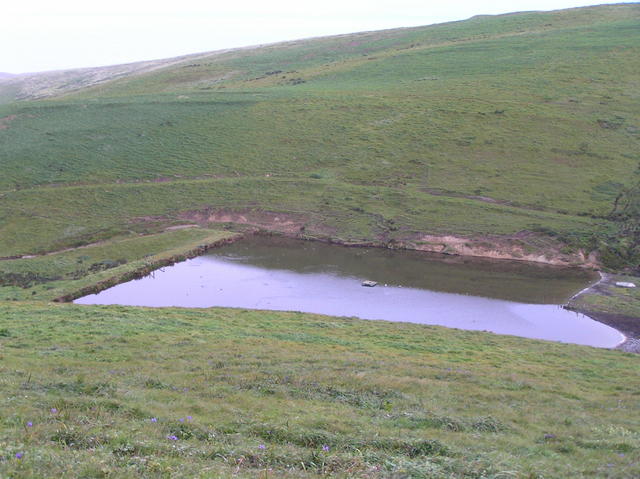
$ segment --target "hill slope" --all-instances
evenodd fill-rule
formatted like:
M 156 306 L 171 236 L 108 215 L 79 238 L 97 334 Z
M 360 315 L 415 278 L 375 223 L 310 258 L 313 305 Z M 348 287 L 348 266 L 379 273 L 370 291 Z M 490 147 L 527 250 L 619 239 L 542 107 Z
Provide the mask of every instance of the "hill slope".
M 262 311 L 86 307 L 25 302 L 0 304 L 4 378 L 0 384 L 4 405 L 0 433 L 3 449 L 0 474 L 7 477 L 169 477 L 396 478 L 599 478 L 624 479 L 640 475 L 640 423 L 638 395 L 638 356 L 620 352 L 428 326 Z
M 295 215 L 307 235 L 417 245 L 431 242 L 425 234 L 439 235 L 434 249 L 452 247 L 440 238 L 449 234 L 481 240 L 490 234 L 509 238 L 511 254 L 523 230 L 559 237 L 574 251 L 615 248 L 617 256 L 631 255 L 634 245 L 617 245 L 618 223 L 611 217 L 617 199 L 634 190 L 640 142 L 639 79 L 640 5 L 632 4 L 478 18 L 441 25 L 354 34 L 190 56 L 162 61 L 13 78 L 0 82 L 0 116 L 2 216 L 0 254 L 7 256 L 44 250 L 130 229 L 131 219 L 214 221 L 220 208 L 244 211 L 255 208 Z M 557 257 L 563 243 L 539 247 L 534 240 L 523 248 Z

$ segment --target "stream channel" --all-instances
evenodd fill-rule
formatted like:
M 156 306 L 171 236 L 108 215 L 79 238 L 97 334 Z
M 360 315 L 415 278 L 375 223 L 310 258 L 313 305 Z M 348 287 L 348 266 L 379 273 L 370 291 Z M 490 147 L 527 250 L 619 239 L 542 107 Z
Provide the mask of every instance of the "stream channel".
M 584 315 L 566 310 L 561 307 L 571 296 L 597 280 L 597 275 L 590 271 L 511 261 L 483 260 L 410 251 L 397 251 L 378 248 L 352 248 L 321 243 L 264 237 L 251 237 L 210 251 L 204 255 L 158 270 L 146 277 L 128 282 L 76 300 L 78 304 L 110 304 L 159 307 L 173 306 L 195 308 L 219 307 L 310 312 L 331 315 L 419 323 L 471 330 L 483 330 L 503 334 L 609 348 L 614 347 L 625 339 L 621 333 Z M 378 281 L 376 287 L 362 287 L 364 280 Z

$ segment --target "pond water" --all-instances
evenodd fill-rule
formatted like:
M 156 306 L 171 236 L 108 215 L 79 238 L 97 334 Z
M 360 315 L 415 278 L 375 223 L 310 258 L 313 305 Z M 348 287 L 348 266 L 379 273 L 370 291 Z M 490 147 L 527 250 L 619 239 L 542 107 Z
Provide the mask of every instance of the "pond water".
M 613 347 L 625 339 L 621 333 L 584 315 L 563 309 L 560 305 L 596 279 L 594 272 L 514 262 L 478 260 L 407 251 L 397 251 L 375 248 L 354 248 L 276 238 L 253 237 L 212 250 L 205 255 L 159 270 L 144 278 L 124 283 L 74 302 L 82 304 L 112 304 L 159 307 L 231 307 L 274 310 L 288 310 L 372 319 L 379 319 L 437 325 L 603 347 Z M 377 287 L 362 287 L 364 280 L 378 281 Z

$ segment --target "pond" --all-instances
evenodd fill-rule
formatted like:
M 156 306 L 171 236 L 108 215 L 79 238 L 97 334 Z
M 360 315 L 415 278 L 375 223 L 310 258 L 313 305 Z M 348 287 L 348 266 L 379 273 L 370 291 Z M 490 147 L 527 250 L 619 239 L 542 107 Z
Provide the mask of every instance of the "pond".
M 560 305 L 598 278 L 595 273 L 584 270 L 516 262 L 480 260 L 410 251 L 398 251 L 376 248 L 355 248 L 278 238 L 252 237 L 210 251 L 205 255 L 158 270 L 152 274 L 76 300 L 80 304 L 111 304 L 162 307 L 174 306 L 202 308 L 215 306 L 273 310 L 285 310 L 436 325 L 603 347 L 614 347 L 625 339 L 621 333 L 584 315 L 563 309 Z M 364 280 L 378 281 L 377 287 L 362 287 Z

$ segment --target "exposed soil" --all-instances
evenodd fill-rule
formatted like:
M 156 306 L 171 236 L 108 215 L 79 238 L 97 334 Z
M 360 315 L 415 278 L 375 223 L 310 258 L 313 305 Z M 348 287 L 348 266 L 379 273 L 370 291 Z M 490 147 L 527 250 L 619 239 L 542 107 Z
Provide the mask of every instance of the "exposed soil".
M 256 209 L 212 209 L 183 212 L 178 218 L 204 226 L 211 224 L 231 224 L 242 227 L 245 232 L 265 231 L 283 234 L 290 237 L 325 241 L 348 246 L 371 246 L 414 250 L 454 255 L 540 263 L 561 266 L 568 266 L 598 269 L 600 265 L 596 254 L 583 251 L 568 253 L 562 251 L 564 245 L 558 241 L 533 232 L 523 231 L 510 236 L 489 235 L 470 237 L 451 235 L 438 235 L 419 233 L 412 233 L 400 238 L 389 239 L 384 236 L 367 241 L 347 241 L 337 238 L 335 230 L 303 214 L 275 212 Z M 138 218 L 142 221 L 157 221 L 163 218 Z
M 292 213 L 275 212 L 256 209 L 228 209 L 211 209 L 183 212 L 179 217 L 183 220 L 191 221 L 203 226 L 210 224 L 232 224 L 252 227 L 258 230 L 265 230 L 279 233 L 294 237 L 304 235 L 308 228 L 312 228 L 314 234 L 328 235 L 335 234 L 334 230 L 311 221 L 308 215 Z
M 580 251 L 573 253 L 563 253 L 561 244 L 551 239 L 544 239 L 544 248 L 539 244 L 542 238 L 535 233 L 523 231 L 517 234 L 508 236 L 487 235 L 480 237 L 466 237 L 451 235 L 431 235 L 427 234 L 419 235 L 413 240 L 400 242 L 404 248 L 445 254 L 531 262 L 563 266 L 575 266 L 598 269 L 599 265 L 595 255 Z

